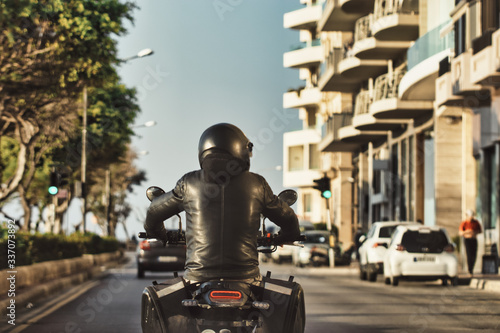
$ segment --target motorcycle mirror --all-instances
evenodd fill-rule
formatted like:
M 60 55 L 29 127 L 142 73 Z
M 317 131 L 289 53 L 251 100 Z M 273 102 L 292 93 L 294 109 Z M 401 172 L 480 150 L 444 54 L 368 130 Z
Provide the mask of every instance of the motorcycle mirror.
M 151 201 L 155 198 L 160 196 L 165 193 L 165 191 L 159 187 L 155 186 L 151 186 L 146 190 L 146 194 L 147 198 Z
M 298 196 L 296 191 L 291 189 L 287 189 L 287 190 L 282 191 L 278 196 L 279 199 L 285 202 L 290 206 L 292 206 L 297 200 Z

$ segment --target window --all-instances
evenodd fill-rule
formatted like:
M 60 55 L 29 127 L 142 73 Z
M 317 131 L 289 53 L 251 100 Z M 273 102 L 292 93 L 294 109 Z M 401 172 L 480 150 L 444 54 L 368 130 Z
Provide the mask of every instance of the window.
M 304 147 L 302 146 L 292 146 L 290 147 L 289 148 L 289 171 L 299 171 L 304 169 Z
M 454 26 L 455 36 L 455 57 L 456 57 L 461 54 L 465 51 L 466 33 L 466 18 L 464 14 L 462 17 L 455 22 L 455 28 Z
M 448 244 L 448 240 L 446 236 L 443 231 L 432 231 L 428 229 L 423 229 L 416 231 L 408 231 L 403 235 L 401 243 L 406 249 L 407 252 L 414 253 L 441 253 Z
M 310 144 L 309 147 L 309 169 L 316 170 L 316 169 L 320 169 L 320 153 L 318 149 L 318 145 L 316 144 Z
M 303 196 L 303 207 L 304 214 L 311 213 L 312 211 L 312 197 L 311 193 L 305 193 Z

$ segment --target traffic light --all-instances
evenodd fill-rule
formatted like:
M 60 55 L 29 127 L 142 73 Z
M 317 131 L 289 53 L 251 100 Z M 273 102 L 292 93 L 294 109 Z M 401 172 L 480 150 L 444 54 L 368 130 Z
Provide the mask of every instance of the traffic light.
M 325 177 L 318 179 L 312 180 L 318 185 L 313 186 L 313 188 L 318 190 L 322 193 L 321 194 L 322 197 L 327 199 L 331 198 L 332 194 L 330 188 L 330 180 L 329 178 L 325 176 Z
M 54 195 L 56 195 L 59 191 L 59 176 L 57 172 L 53 171 L 54 172 L 50 172 L 50 183 L 48 189 L 49 194 Z

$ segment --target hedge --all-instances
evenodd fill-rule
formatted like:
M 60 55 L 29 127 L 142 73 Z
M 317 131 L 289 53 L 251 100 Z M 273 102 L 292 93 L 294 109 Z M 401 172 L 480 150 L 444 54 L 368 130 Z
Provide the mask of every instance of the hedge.
M 115 238 L 109 237 L 101 237 L 95 234 L 89 233 L 74 233 L 68 236 L 52 234 L 33 234 L 22 232 L 16 232 L 15 243 L 16 241 L 15 252 L 15 262 L 16 266 L 29 265 L 35 263 L 53 260 L 72 258 L 81 256 L 84 254 L 97 254 L 107 252 L 111 252 L 119 250 L 120 244 Z M 7 255 L 12 253 L 8 253 L 8 246 L 7 233 L 1 230 L 0 247 L 0 258 L 6 258 L 0 262 L 0 269 L 7 269 Z

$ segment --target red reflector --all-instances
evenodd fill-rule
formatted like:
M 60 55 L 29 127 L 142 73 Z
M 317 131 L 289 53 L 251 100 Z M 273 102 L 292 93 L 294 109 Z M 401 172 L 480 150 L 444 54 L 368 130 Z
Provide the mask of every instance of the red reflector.
M 213 299 L 227 299 L 238 300 L 242 298 L 242 296 L 241 292 L 237 291 L 232 291 L 222 290 L 224 291 L 219 290 L 215 290 L 210 292 L 210 297 Z
M 145 250 L 147 251 L 151 249 L 150 243 L 146 240 L 144 240 L 140 242 L 140 249 Z

